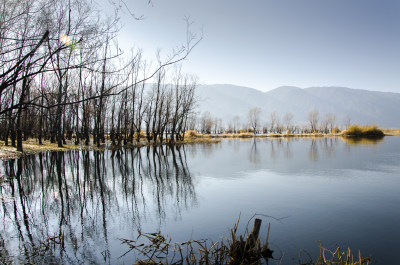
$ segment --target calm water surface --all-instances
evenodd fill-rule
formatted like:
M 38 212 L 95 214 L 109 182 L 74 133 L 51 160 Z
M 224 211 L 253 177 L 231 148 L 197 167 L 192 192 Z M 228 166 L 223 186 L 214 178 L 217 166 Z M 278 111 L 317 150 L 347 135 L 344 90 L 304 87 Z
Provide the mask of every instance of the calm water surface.
M 145 148 L 129 150 L 97 152 L 93 151 L 52 152 L 15 160 L 0 161 L 0 174 L 8 176 L 9 182 L 1 183 L 0 232 L 0 249 L 18 263 L 30 260 L 37 263 L 74 264 L 81 263 L 104 264 L 132 264 L 135 257 L 132 252 L 120 258 L 128 249 L 119 238 L 133 239 L 138 235 L 137 231 L 152 232 L 161 231 L 172 236 L 175 241 L 204 238 L 217 240 L 226 235 L 241 213 L 241 228 L 243 233 L 248 220 L 256 213 L 273 217 L 260 216 L 263 220 L 262 235 L 265 239 L 267 222 L 271 223 L 270 242 L 276 258 L 282 258 L 282 264 L 296 264 L 300 248 L 306 250 L 314 257 L 318 256 L 320 240 L 325 248 L 335 249 L 336 245 L 361 251 L 363 255 L 372 257 L 375 264 L 395 264 L 400 246 L 400 137 L 393 136 L 377 142 L 347 142 L 338 138 L 302 139 L 277 139 L 225 140 L 218 144 L 185 146 L 172 148 Z M 50 238 L 64 233 L 64 244 L 56 244 L 43 255 L 32 256 L 32 249 L 40 247 Z

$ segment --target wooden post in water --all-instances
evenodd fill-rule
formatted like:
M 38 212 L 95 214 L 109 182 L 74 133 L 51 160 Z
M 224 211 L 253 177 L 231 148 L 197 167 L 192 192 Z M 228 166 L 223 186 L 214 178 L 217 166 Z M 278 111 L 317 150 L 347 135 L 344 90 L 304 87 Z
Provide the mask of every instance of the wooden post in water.
M 262 220 L 257 218 L 254 220 L 254 224 L 251 231 L 245 241 L 241 234 L 238 240 L 236 237 L 236 230 L 232 230 L 232 237 L 233 241 L 230 247 L 230 251 L 231 261 L 229 264 L 233 265 L 246 264 L 260 264 L 261 258 L 267 259 L 272 258 L 272 251 L 268 247 L 268 241 L 265 245 L 261 246 L 259 236 Z
M 254 224 L 251 232 L 248 237 L 246 241 L 246 245 L 250 248 L 253 248 L 256 243 L 256 242 L 258 239 L 259 233 L 261 226 L 262 220 L 257 218 L 254 220 Z

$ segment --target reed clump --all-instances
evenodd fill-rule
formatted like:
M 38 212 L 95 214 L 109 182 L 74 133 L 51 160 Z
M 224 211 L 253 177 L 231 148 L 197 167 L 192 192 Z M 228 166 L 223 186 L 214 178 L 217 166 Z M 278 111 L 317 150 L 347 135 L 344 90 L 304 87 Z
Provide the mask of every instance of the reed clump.
M 219 139 L 215 139 L 209 135 L 204 135 L 200 133 L 198 133 L 194 130 L 188 130 L 185 132 L 185 136 L 183 141 L 181 140 L 176 141 L 175 144 L 210 144 L 219 143 L 220 141 Z
M 365 137 L 376 138 L 380 138 L 384 137 L 384 132 L 375 125 L 367 125 L 361 126 L 357 125 L 353 125 L 348 128 L 348 129 L 344 131 L 340 134 L 341 136 L 350 137 Z
M 302 250 L 299 253 L 299 257 L 298 264 L 301 265 L 369 265 L 372 260 L 368 257 L 362 257 L 360 250 L 355 256 L 349 247 L 346 251 L 342 251 L 340 247 L 337 247 L 335 251 L 328 250 L 320 245 L 320 253 L 318 258 L 315 263 L 310 256 L 306 251 Z M 302 261 L 304 254 L 307 256 L 308 261 Z
M 190 138 L 196 138 L 201 136 L 203 135 L 199 134 L 194 130 L 187 130 L 185 134 L 185 137 Z
M 268 223 L 267 237 L 263 243 L 258 236 L 261 225 L 261 220 L 256 218 L 251 232 L 249 233 L 247 227 L 244 235 L 237 235 L 237 231 L 240 217 L 233 227 L 230 231 L 230 236 L 219 241 L 215 242 L 206 239 L 196 240 L 191 240 L 181 243 L 172 243 L 171 237 L 160 233 L 144 233 L 140 232 L 136 240 L 120 239 L 122 243 L 128 245 L 128 250 L 121 257 L 127 255 L 131 250 L 135 252 L 137 259 L 135 265 L 181 265 L 185 264 L 198 265 L 208 264 L 213 265 L 257 265 L 266 264 L 273 259 L 280 265 L 283 261 L 283 254 L 280 259 L 274 259 L 273 252 L 269 247 L 269 239 L 270 226 Z M 315 262 L 309 253 L 303 250 L 299 251 L 298 265 L 366 265 L 370 264 L 370 258 L 366 257 L 362 257 L 359 251 L 357 256 L 353 254 L 349 248 L 344 252 L 338 247 L 335 251 L 331 251 L 320 246 L 320 253 Z
M 247 228 L 245 235 L 237 236 L 237 231 L 239 219 L 230 231 L 230 237 L 221 239 L 221 241 L 215 242 L 208 240 L 192 240 L 182 243 L 173 243 L 170 236 L 157 233 L 141 233 L 140 231 L 137 240 L 121 239 L 122 243 L 128 245 L 129 249 L 123 256 L 129 252 L 134 250 L 140 259 L 135 263 L 138 265 L 163 264 L 167 265 L 174 264 L 228 264 L 232 265 L 249 264 L 264 264 L 268 259 L 272 258 L 272 252 L 268 247 L 268 238 L 269 230 L 268 228 L 267 240 L 263 243 L 259 240 L 258 235 L 261 224 L 261 219 L 255 219 L 254 226 L 251 233 L 247 233 Z M 148 243 L 143 243 L 144 238 Z

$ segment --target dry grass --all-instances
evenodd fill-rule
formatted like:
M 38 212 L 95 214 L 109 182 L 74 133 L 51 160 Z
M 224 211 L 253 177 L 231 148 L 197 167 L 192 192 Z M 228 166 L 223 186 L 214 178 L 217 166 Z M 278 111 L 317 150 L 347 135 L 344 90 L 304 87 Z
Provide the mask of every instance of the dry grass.
M 386 133 L 400 133 L 400 129 L 384 129 L 382 130 Z
M 197 133 L 195 130 L 187 130 L 185 133 L 185 138 L 194 138 L 201 137 L 202 135 Z
M 0 157 L 1 159 L 6 158 L 14 158 L 19 157 L 23 155 L 27 155 L 34 154 L 47 151 L 63 151 L 80 148 L 78 147 L 80 146 L 70 145 L 66 145 L 62 148 L 61 148 L 57 146 L 59 145 L 48 142 L 44 142 L 44 144 L 40 145 L 32 140 L 27 140 L 29 141 L 23 141 L 23 148 L 24 152 L 20 152 L 14 147 L 10 146 L 6 146 L 4 145 L 4 141 L 0 141 Z
M 196 132 L 195 130 L 189 130 L 185 132 L 185 136 L 184 141 L 178 141 L 174 144 L 208 144 L 219 143 L 220 141 L 219 139 L 215 139 L 209 134 L 204 135 Z
M 171 237 L 160 233 L 140 233 L 136 240 L 121 239 L 122 243 L 127 245 L 129 249 L 123 256 L 133 250 L 138 258 L 137 265 L 163 264 L 167 265 L 172 264 L 229 264 L 233 265 L 246 264 L 261 264 L 272 257 L 272 252 L 268 247 L 268 233 L 266 242 L 262 243 L 258 237 L 258 231 L 249 233 L 247 229 L 244 236 L 238 236 L 237 231 L 239 219 L 230 231 L 230 237 L 221 239 L 221 241 L 215 242 L 208 240 L 192 240 L 181 243 L 172 243 Z
M 144 139 L 146 137 L 145 132 L 141 131 L 140 130 L 139 137 L 140 139 Z M 137 139 L 138 134 L 136 132 L 133 136 L 134 139 Z
M 258 237 L 258 229 L 255 229 L 257 221 L 256 218 L 253 229 L 249 234 L 247 227 L 244 235 L 236 235 L 240 217 L 229 233 L 229 238 L 224 238 L 219 241 L 215 242 L 208 240 L 191 240 L 181 243 L 172 243 L 171 237 L 160 233 L 143 233 L 139 231 L 139 235 L 136 240 L 124 239 L 120 239 L 122 243 L 128 246 L 128 250 L 121 256 L 126 256 L 129 252 L 134 251 L 137 258 L 136 265 L 150 265 L 190 264 L 194 265 L 199 264 L 219 264 L 224 265 L 255 264 L 267 264 L 273 257 L 273 252 L 269 247 L 269 237 L 270 225 L 268 228 L 265 242 L 262 243 Z M 309 253 L 301 249 L 299 253 L 298 265 L 368 265 L 370 262 L 370 258 L 363 258 L 360 252 L 355 256 L 349 248 L 344 252 L 338 247 L 335 251 L 331 251 L 320 246 L 320 253 L 315 262 Z M 283 260 L 275 258 L 276 264 L 281 264 Z M 262 223 L 258 218 L 259 223 L 258 228 Z
M 212 135 L 207 135 L 204 137 L 225 138 L 270 138 L 268 137 L 275 138 L 298 137 L 328 137 L 337 136 L 337 134 L 333 134 L 313 133 L 307 133 L 297 134 L 285 132 L 286 133 L 273 133 L 263 134 L 243 133 L 228 133 Z
M 255 137 L 255 134 L 253 133 L 241 133 L 237 136 L 240 138 L 250 138 Z
M 251 138 L 255 137 L 254 133 L 251 133 L 244 132 L 240 133 L 228 133 L 218 134 L 214 135 L 214 137 L 219 138 Z
M 200 137 L 192 138 L 187 138 L 185 137 L 184 141 L 178 141 L 173 144 L 180 144 L 178 145 L 187 144 L 210 144 L 219 143 L 222 141 L 219 139 L 215 139 L 210 137 L 198 136 Z
M 347 248 L 347 251 L 341 251 L 340 246 L 334 251 L 329 250 L 321 246 L 320 247 L 320 255 L 315 263 L 310 256 L 306 251 L 302 250 L 299 253 L 299 257 L 298 264 L 301 265 L 366 265 L 370 264 L 370 257 L 363 258 L 360 251 L 355 255 L 351 252 L 350 248 Z M 301 260 L 305 255 L 309 261 L 305 262 Z
M 225 133 L 221 134 L 218 134 L 217 137 L 224 138 L 238 138 L 239 136 L 239 134 L 231 133 Z
M 41 145 L 34 139 L 28 139 L 27 141 L 23 141 L 23 152 L 16 151 L 16 148 L 11 146 L 12 145 L 6 146 L 4 145 L 4 141 L 0 141 L 0 159 L 11 158 L 16 158 L 25 155 L 30 155 L 50 151 L 66 151 L 80 149 L 90 150 L 92 149 L 101 150 L 105 150 L 102 148 L 97 148 L 96 146 L 88 145 L 90 146 L 80 145 L 74 145 L 73 141 L 67 141 L 67 144 L 63 145 L 63 147 L 58 147 L 57 143 L 50 143 L 50 141 L 43 141 L 43 144 Z
M 357 125 L 353 125 L 339 135 L 349 137 L 362 137 L 377 138 L 381 138 L 384 136 L 384 132 L 375 125 L 367 125 L 361 126 Z
M 82 144 L 78 145 L 74 145 L 74 141 L 68 141 L 67 139 L 67 144 L 63 145 L 63 147 L 58 147 L 57 143 L 51 143 L 48 141 L 43 141 L 43 144 L 41 145 L 34 139 L 30 139 L 23 142 L 23 152 L 17 151 L 15 147 L 9 146 L 4 146 L 4 141 L 0 141 L 0 159 L 4 159 L 17 158 L 26 155 L 30 155 L 50 151 L 67 151 L 79 149 L 88 150 L 98 150 L 102 151 L 106 149 L 118 149 L 123 148 L 120 146 L 112 146 L 108 140 L 107 142 L 100 147 L 95 146 L 97 145 L 92 145 L 92 140 L 89 146 Z M 222 140 L 216 139 L 198 134 L 194 138 L 192 133 L 192 137 L 185 137 L 184 141 L 177 141 L 175 144 L 210 144 L 218 143 Z M 157 142 L 153 142 L 149 143 L 146 141 L 141 140 L 140 142 L 130 143 L 123 146 L 125 148 L 134 148 L 152 145 L 161 145 Z M 162 143 L 163 145 L 167 144 L 167 141 Z

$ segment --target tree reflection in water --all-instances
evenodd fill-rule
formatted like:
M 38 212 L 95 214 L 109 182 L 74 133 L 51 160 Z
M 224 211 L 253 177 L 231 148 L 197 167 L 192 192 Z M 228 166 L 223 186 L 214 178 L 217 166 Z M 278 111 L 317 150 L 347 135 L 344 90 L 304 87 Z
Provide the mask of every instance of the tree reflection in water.
M 143 221 L 162 224 L 165 220 L 167 210 L 169 216 L 172 210 L 178 219 L 183 210 L 193 207 L 197 202 L 193 180 L 187 165 L 184 147 L 156 147 L 154 148 L 124 149 L 113 151 L 78 151 L 45 153 L 14 160 L 3 161 L 1 172 L 8 176 L 9 181 L 1 185 L 1 232 L 2 254 L 12 258 L 17 263 L 64 263 L 69 264 L 82 263 L 117 263 L 118 256 L 125 251 L 117 238 L 124 236 L 132 237 L 136 231 L 142 227 Z M 121 247 L 121 253 L 114 251 Z M 129 231 L 129 236 L 123 233 Z M 154 216 L 158 220 L 151 220 Z

